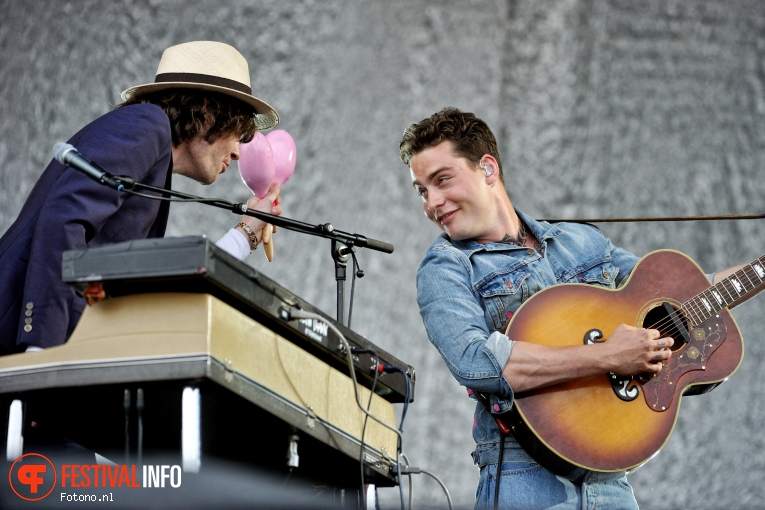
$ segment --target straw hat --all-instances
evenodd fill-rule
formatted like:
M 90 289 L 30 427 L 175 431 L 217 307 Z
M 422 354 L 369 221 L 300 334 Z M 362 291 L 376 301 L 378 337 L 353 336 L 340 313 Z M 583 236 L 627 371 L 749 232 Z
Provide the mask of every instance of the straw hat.
M 122 99 L 126 100 L 136 94 L 174 88 L 185 88 L 216 91 L 241 100 L 254 108 L 256 124 L 259 130 L 271 129 L 279 123 L 279 116 L 271 106 L 252 95 L 248 64 L 242 55 L 230 45 L 212 41 L 193 41 L 169 47 L 163 53 L 156 74 L 155 82 L 131 87 L 122 92 Z

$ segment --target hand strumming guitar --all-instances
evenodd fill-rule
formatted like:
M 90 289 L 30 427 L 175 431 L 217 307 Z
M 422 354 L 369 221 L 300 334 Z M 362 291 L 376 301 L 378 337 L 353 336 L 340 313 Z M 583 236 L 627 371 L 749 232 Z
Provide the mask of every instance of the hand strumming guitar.
M 503 370 L 503 375 L 515 392 L 519 393 L 593 375 L 612 372 L 621 375 L 633 375 L 645 372 L 658 373 L 664 364 L 671 356 L 672 352 L 670 348 L 674 342 L 672 338 L 660 337 L 659 330 L 639 328 L 621 323 L 607 340 L 590 345 L 558 347 L 519 341 L 515 342 L 512 352 Z

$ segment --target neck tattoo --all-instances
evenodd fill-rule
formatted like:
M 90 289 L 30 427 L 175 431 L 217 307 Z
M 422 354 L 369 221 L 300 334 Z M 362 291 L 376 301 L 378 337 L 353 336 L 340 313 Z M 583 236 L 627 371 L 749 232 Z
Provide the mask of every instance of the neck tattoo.
M 528 234 L 524 223 L 520 222 L 519 228 L 517 233 L 513 236 L 506 234 L 505 235 L 501 242 L 508 244 L 525 247 L 528 239 Z M 541 245 L 538 240 L 535 240 L 533 248 L 539 253 L 542 254 L 542 249 Z

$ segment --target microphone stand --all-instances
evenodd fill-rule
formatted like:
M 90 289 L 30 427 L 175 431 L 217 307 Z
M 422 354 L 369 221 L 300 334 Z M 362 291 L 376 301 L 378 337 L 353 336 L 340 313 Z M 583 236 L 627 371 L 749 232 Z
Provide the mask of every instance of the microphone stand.
M 337 285 L 337 319 L 339 323 L 344 324 L 344 287 L 346 276 L 346 269 L 349 256 L 355 256 L 354 247 L 367 248 L 385 253 L 392 253 L 394 249 L 393 244 L 369 238 L 363 235 L 347 233 L 336 229 L 329 223 L 314 225 L 284 217 L 249 209 L 244 203 L 235 203 L 220 199 L 210 199 L 196 196 L 177 191 L 144 184 L 125 176 L 113 176 L 123 187 L 123 192 L 154 199 L 165 200 L 173 200 L 167 197 L 176 197 L 181 202 L 196 202 L 217 207 L 228 210 L 234 213 L 252 216 L 271 224 L 293 231 L 325 238 L 331 240 L 332 257 L 335 263 L 335 274 Z M 158 192 L 163 196 L 151 195 L 135 192 L 140 189 Z M 364 275 L 359 269 L 358 274 Z
M 337 321 L 344 325 L 344 305 L 345 301 L 344 290 L 344 285 L 346 278 L 346 269 L 349 256 L 348 248 L 344 245 L 333 239 L 331 243 L 331 249 L 332 255 L 335 265 L 335 276 L 337 288 Z
M 348 317 L 346 326 L 350 328 L 353 305 L 355 282 L 356 277 L 360 278 L 364 276 L 364 272 L 360 268 L 357 261 L 354 248 L 332 240 L 331 249 L 333 259 L 335 263 L 335 277 L 337 284 L 337 320 L 341 323 L 345 322 L 344 311 L 345 305 L 344 286 L 346 278 L 346 269 L 349 256 L 353 257 L 355 274 L 351 289 L 350 301 L 348 308 Z

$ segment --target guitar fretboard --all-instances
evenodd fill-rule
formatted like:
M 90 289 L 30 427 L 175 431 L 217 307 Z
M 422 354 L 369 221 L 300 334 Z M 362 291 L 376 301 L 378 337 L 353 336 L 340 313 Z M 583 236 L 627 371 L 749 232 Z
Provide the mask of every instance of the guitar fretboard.
M 733 274 L 685 302 L 682 307 L 686 317 L 691 321 L 693 326 L 697 326 L 713 317 L 721 310 L 734 304 L 760 288 L 765 282 L 765 254 L 763 256 L 739 269 Z

